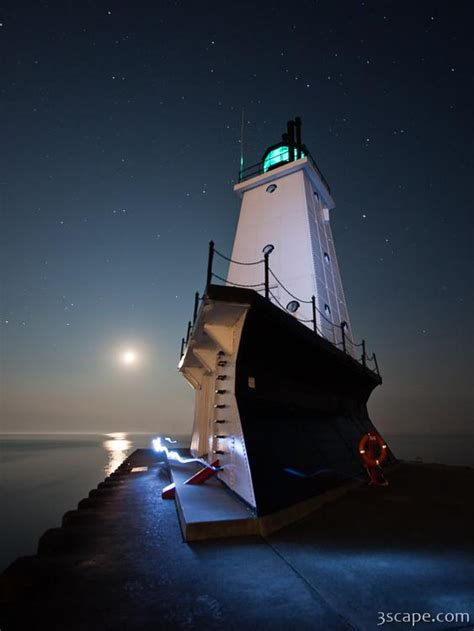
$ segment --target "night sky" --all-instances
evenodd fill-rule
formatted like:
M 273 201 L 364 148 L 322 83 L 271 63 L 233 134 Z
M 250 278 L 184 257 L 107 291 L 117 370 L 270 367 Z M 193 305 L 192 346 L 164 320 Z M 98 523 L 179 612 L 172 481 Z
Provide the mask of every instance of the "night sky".
M 192 312 L 194 292 L 204 288 L 208 241 L 213 238 L 221 251 L 230 252 L 240 204 L 232 190 L 239 168 L 241 112 L 245 107 L 244 155 L 246 167 L 259 161 L 266 147 L 278 141 L 288 119 L 298 115 L 303 118 L 303 138 L 330 184 L 337 208 L 332 212 L 332 227 L 355 337 L 376 351 L 385 383 L 371 397 L 371 418 L 382 432 L 472 432 L 472 226 L 473 71 L 471 2 L 404 2 L 327 0 L 291 2 L 8 2 L 0 17 L 2 130 L 1 135 L 1 262 L 2 430 L 14 431 L 191 431 L 193 392 L 176 370 L 180 341 Z M 128 347 L 140 355 L 135 366 L 121 366 L 117 356 Z

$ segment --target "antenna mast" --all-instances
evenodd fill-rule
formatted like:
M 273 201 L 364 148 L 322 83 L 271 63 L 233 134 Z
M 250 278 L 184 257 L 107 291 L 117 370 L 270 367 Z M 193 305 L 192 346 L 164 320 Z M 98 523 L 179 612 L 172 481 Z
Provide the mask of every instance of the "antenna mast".
M 242 177 L 244 162 L 244 125 L 245 111 L 243 107 L 242 106 L 241 117 L 241 126 L 240 149 L 240 160 L 239 179 L 243 178 Z

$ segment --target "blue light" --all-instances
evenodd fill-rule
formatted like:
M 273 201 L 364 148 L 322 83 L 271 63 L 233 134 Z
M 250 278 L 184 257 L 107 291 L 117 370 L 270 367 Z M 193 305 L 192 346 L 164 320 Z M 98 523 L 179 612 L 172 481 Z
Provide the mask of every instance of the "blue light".
M 270 151 L 266 156 L 264 160 L 263 171 L 266 172 L 272 167 L 278 164 L 288 162 L 290 161 L 290 156 L 289 147 L 285 145 L 282 145 Z M 300 151 L 300 157 L 305 157 L 304 151 Z

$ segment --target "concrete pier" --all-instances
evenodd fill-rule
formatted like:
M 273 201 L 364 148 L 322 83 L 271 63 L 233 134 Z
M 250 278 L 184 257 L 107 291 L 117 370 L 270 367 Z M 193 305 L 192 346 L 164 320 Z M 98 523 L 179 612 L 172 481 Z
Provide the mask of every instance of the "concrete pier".
M 257 535 L 184 543 L 175 503 L 161 500 L 160 491 L 170 481 L 157 453 L 139 449 L 111 476 L 78 505 L 78 509 L 64 514 L 62 527 L 48 531 L 40 539 L 37 556 L 20 558 L 0 576 L 0 627 L 2 631 L 94 631 L 178 629 L 278 629 L 367 630 L 380 628 L 409 629 L 410 623 L 378 625 L 380 612 L 426 612 L 432 615 L 469 613 L 470 622 L 460 618 L 420 625 L 427 629 L 472 629 L 474 618 L 474 555 L 473 468 L 401 463 L 390 475 L 389 488 L 359 487 L 324 505 L 303 520 L 267 536 Z
M 176 502 L 182 533 L 185 541 L 190 542 L 194 541 L 254 534 L 266 536 L 307 516 L 328 502 L 332 502 L 349 491 L 366 483 L 365 478 L 351 480 L 316 496 L 296 503 L 291 506 L 258 518 L 251 509 L 219 480 L 213 477 L 201 485 L 190 485 L 185 482 L 203 467 L 197 463 L 188 463 L 170 462 L 171 478 L 175 484 Z

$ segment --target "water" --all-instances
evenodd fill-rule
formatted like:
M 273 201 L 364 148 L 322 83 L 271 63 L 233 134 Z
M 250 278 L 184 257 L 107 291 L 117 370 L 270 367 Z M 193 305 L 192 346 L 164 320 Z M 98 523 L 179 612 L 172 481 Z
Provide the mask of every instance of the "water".
M 62 517 L 66 511 L 77 508 L 77 503 L 118 466 L 135 448 L 149 448 L 151 439 L 157 435 L 115 433 L 106 435 L 62 434 L 22 435 L 0 435 L 0 502 L 2 518 L 0 552 L 0 572 L 19 556 L 35 554 L 39 538 L 46 529 L 60 526 Z M 175 436 L 179 441 L 177 446 L 189 445 L 189 438 Z
M 422 461 L 426 463 L 437 463 L 451 465 L 463 465 L 474 467 L 474 434 L 456 434 L 450 435 L 428 434 L 390 434 L 384 433 L 384 438 L 393 451 L 397 458 L 412 461 Z
M 36 553 L 38 538 L 49 528 L 60 526 L 62 516 L 66 511 L 76 508 L 78 501 L 109 474 L 136 448 L 149 448 L 152 435 L 116 433 L 105 435 L 0 435 L 0 499 L 2 510 L 2 518 L 0 552 L 0 572 L 17 557 Z M 385 438 L 398 458 L 402 459 L 474 466 L 474 436 L 398 435 L 385 434 Z M 175 436 L 179 441 L 178 446 L 189 445 L 189 437 Z

